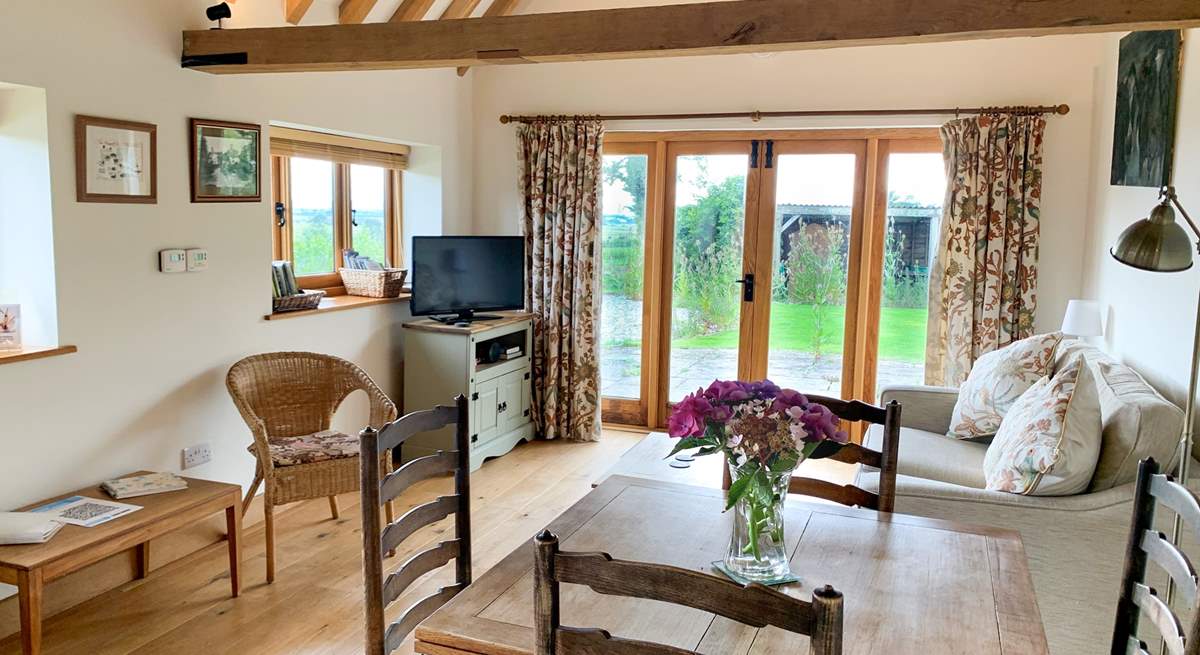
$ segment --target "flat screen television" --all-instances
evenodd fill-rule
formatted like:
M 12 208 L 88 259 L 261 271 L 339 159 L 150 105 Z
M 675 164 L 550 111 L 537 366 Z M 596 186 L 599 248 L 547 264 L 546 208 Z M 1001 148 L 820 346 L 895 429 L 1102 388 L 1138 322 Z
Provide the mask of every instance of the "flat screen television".
M 525 309 L 525 253 L 523 237 L 497 236 L 443 236 L 439 237 L 413 237 L 411 313 L 416 316 L 430 316 L 446 322 L 493 319 L 477 312 Z

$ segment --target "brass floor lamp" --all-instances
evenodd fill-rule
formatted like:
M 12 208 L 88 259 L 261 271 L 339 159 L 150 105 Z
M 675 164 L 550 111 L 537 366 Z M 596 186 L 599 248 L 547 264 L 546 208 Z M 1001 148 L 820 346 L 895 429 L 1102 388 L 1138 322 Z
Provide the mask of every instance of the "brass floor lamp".
M 1151 272 L 1178 272 L 1191 269 L 1195 253 L 1200 253 L 1200 229 L 1179 202 L 1173 185 L 1160 190 L 1160 201 L 1148 218 L 1137 221 L 1123 232 L 1110 252 L 1114 258 L 1126 265 Z M 1197 321 L 1191 361 L 1190 377 L 1183 430 L 1179 445 L 1177 477 L 1184 486 L 1188 483 L 1193 442 L 1193 428 L 1198 376 L 1200 365 L 1200 303 L 1197 307 Z M 1179 546 L 1183 520 L 1176 514 L 1173 525 L 1172 542 Z M 1176 207 L 1198 239 L 1194 245 L 1186 230 L 1176 220 Z M 1168 582 L 1167 603 L 1171 603 L 1174 593 L 1173 579 Z

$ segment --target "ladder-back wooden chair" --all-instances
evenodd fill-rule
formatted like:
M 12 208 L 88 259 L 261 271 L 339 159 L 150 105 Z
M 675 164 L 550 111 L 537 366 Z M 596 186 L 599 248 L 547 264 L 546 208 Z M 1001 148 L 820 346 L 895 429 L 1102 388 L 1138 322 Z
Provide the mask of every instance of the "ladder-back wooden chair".
M 535 536 L 535 655 L 696 655 L 691 651 L 654 643 L 616 638 L 604 630 L 560 626 L 560 583 L 587 585 L 597 593 L 654 600 L 686 606 L 715 614 L 758 628 L 772 626 L 811 637 L 811 655 L 842 655 L 843 595 L 828 585 L 814 590 L 808 602 L 758 584 L 742 586 L 731 581 L 696 571 L 649 563 L 615 560 L 605 553 L 580 553 L 560 552 L 558 538 L 547 530 Z
M 1153 528 L 1157 504 L 1165 506 L 1181 520 L 1186 533 L 1194 539 L 1200 539 L 1200 504 L 1195 494 L 1169 476 L 1159 473 L 1159 466 L 1151 457 L 1140 462 L 1135 492 L 1133 516 L 1111 647 L 1112 654 L 1148 655 L 1159 652 L 1157 648 L 1152 650 L 1138 637 L 1140 620 L 1143 615 L 1150 620 L 1163 640 L 1165 653 L 1169 655 L 1200 655 L 1200 623 L 1194 615 L 1186 628 L 1157 590 L 1148 585 L 1146 575 L 1148 562 L 1152 561 L 1168 575 L 1177 593 L 1188 607 L 1196 607 L 1200 581 L 1188 557 L 1163 534 Z
M 826 406 L 842 421 L 883 425 L 882 449 L 878 451 L 853 443 L 844 445 L 827 459 L 850 464 L 858 464 L 880 470 L 877 494 L 853 485 L 839 485 L 823 480 L 798 476 L 793 477 L 789 484 L 789 493 L 812 496 L 850 506 L 855 506 L 886 512 L 894 512 L 901 412 L 901 406 L 894 400 L 885 407 L 874 406 L 857 400 L 851 401 L 805 394 L 810 401 Z M 727 465 L 724 469 L 723 489 L 728 490 L 731 481 Z
M 254 437 L 248 451 L 256 458 L 255 478 L 243 501 L 242 514 L 247 511 L 260 485 L 266 484 L 263 496 L 267 582 L 275 580 L 275 552 L 274 507 L 298 501 L 328 497 L 332 517 L 337 520 L 339 513 L 336 495 L 359 490 L 359 445 L 357 437 L 330 430 L 333 415 L 346 398 L 357 390 L 368 396 L 370 426 L 381 426 L 397 417 L 396 407 L 365 371 L 353 363 L 334 356 L 305 352 L 277 352 L 251 356 L 238 361 L 228 371 L 226 381 L 228 392 Z M 382 454 L 374 460 L 380 466 L 391 467 L 390 455 Z M 392 509 L 390 502 L 387 508 L 390 517 Z
M 472 580 L 471 562 L 469 437 L 467 399 L 459 394 L 453 406 L 442 406 L 409 414 L 377 430 L 367 427 L 360 434 L 362 452 L 386 454 L 415 434 L 437 430 L 452 424 L 456 425 L 456 450 L 414 459 L 381 479 L 379 468 L 364 464 L 361 469 L 366 627 L 366 654 L 385 655 L 392 652 L 418 624 L 468 586 Z M 380 525 L 380 505 L 390 502 L 415 483 L 445 473 L 454 473 L 454 494 L 414 507 L 394 522 Z M 395 571 L 384 577 L 383 556 L 421 528 L 441 520 L 455 514 L 455 537 L 414 555 Z M 456 582 L 413 604 L 393 623 L 385 625 L 384 612 L 417 578 L 434 569 L 447 564 L 455 559 Z

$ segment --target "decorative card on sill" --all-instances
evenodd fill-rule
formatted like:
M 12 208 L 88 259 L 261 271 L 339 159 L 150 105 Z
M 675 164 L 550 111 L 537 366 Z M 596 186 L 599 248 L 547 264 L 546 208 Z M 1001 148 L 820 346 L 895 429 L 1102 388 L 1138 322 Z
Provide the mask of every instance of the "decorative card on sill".
M 9 350 L 18 350 L 22 349 L 20 323 L 20 305 L 12 304 L 0 304 L 0 351 Z
M 65 523 L 86 527 L 94 527 L 138 510 L 143 509 L 139 506 L 80 496 L 72 496 L 29 510 L 31 512 L 44 513 L 48 518 Z
M 100 485 L 103 490 L 115 499 L 122 499 L 182 490 L 188 487 L 187 481 L 179 476 L 168 472 L 161 472 L 106 481 Z

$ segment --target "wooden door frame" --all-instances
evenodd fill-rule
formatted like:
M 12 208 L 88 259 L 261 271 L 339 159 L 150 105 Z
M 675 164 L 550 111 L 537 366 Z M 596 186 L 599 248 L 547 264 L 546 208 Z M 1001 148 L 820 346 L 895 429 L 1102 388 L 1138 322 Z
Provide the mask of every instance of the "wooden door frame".
M 632 408 L 625 399 L 601 399 L 605 421 L 656 428 L 664 427 L 669 413 L 670 353 L 675 195 L 675 157 L 680 154 L 734 154 L 737 147 L 748 155 L 753 141 L 773 140 L 775 154 L 819 154 L 823 152 L 846 152 L 850 142 L 861 155 L 856 166 L 855 207 L 852 211 L 843 362 L 843 396 L 872 402 L 875 393 L 882 284 L 882 252 L 885 243 L 888 182 L 887 163 L 891 153 L 942 152 L 938 127 L 915 128 L 847 128 L 792 130 L 730 130 L 631 132 L 613 131 L 605 135 L 604 154 L 640 154 L 648 156 L 644 277 L 642 372 L 640 406 Z M 774 251 L 774 174 L 762 176 L 763 166 L 761 147 L 759 165 L 746 170 L 746 237 L 742 273 L 755 272 L 757 288 L 770 290 Z M 739 378 L 764 377 L 768 353 L 770 302 L 756 306 L 742 302 L 739 347 Z M 764 220 L 761 213 L 770 210 L 772 220 Z
M 662 179 L 666 145 L 652 142 L 610 142 L 606 140 L 602 155 L 622 155 L 645 156 L 647 160 L 643 265 L 642 345 L 640 355 L 640 397 L 636 399 L 601 397 L 602 420 L 618 424 L 655 426 L 666 419 L 653 410 L 659 401 L 657 385 L 651 384 L 651 380 L 657 379 L 659 361 L 655 354 L 658 348 L 659 332 L 653 327 L 661 321 L 659 294 L 662 286 L 653 282 L 662 278 L 662 195 L 659 189 Z
M 658 360 L 657 393 L 655 407 L 659 421 L 650 427 L 663 427 L 669 414 L 670 396 L 670 368 L 674 266 L 674 242 L 676 186 L 676 162 L 679 156 L 700 155 L 746 155 L 748 164 L 745 186 L 743 254 L 742 275 L 756 272 L 756 238 L 752 230 L 757 226 L 754 219 L 758 213 L 761 160 L 751 167 L 752 142 L 742 140 L 708 140 L 704 141 L 665 141 L 666 150 L 662 197 L 663 205 L 661 220 L 662 247 L 661 252 L 662 265 L 659 286 Z M 753 304 L 742 301 L 739 308 L 738 378 L 748 379 L 753 355 Z
M 756 221 L 759 228 L 758 243 L 758 268 L 767 272 L 762 277 L 764 289 L 773 289 L 772 283 L 775 248 L 775 221 L 778 204 L 776 197 L 776 180 L 780 158 L 789 155 L 853 155 L 855 159 L 851 212 L 848 240 L 848 260 L 843 355 L 842 387 L 839 391 L 841 397 L 853 397 L 855 362 L 845 345 L 854 343 L 859 330 L 860 314 L 856 310 L 860 293 L 859 287 L 855 282 L 861 275 L 863 247 L 867 234 L 863 199 L 866 186 L 868 146 L 862 139 L 817 140 L 811 139 L 774 140 L 773 148 L 775 161 L 771 167 L 765 169 L 761 190 L 763 200 Z M 768 376 L 771 299 L 768 295 L 766 302 L 757 304 L 754 331 L 754 366 L 750 372 L 752 379 L 762 379 Z

